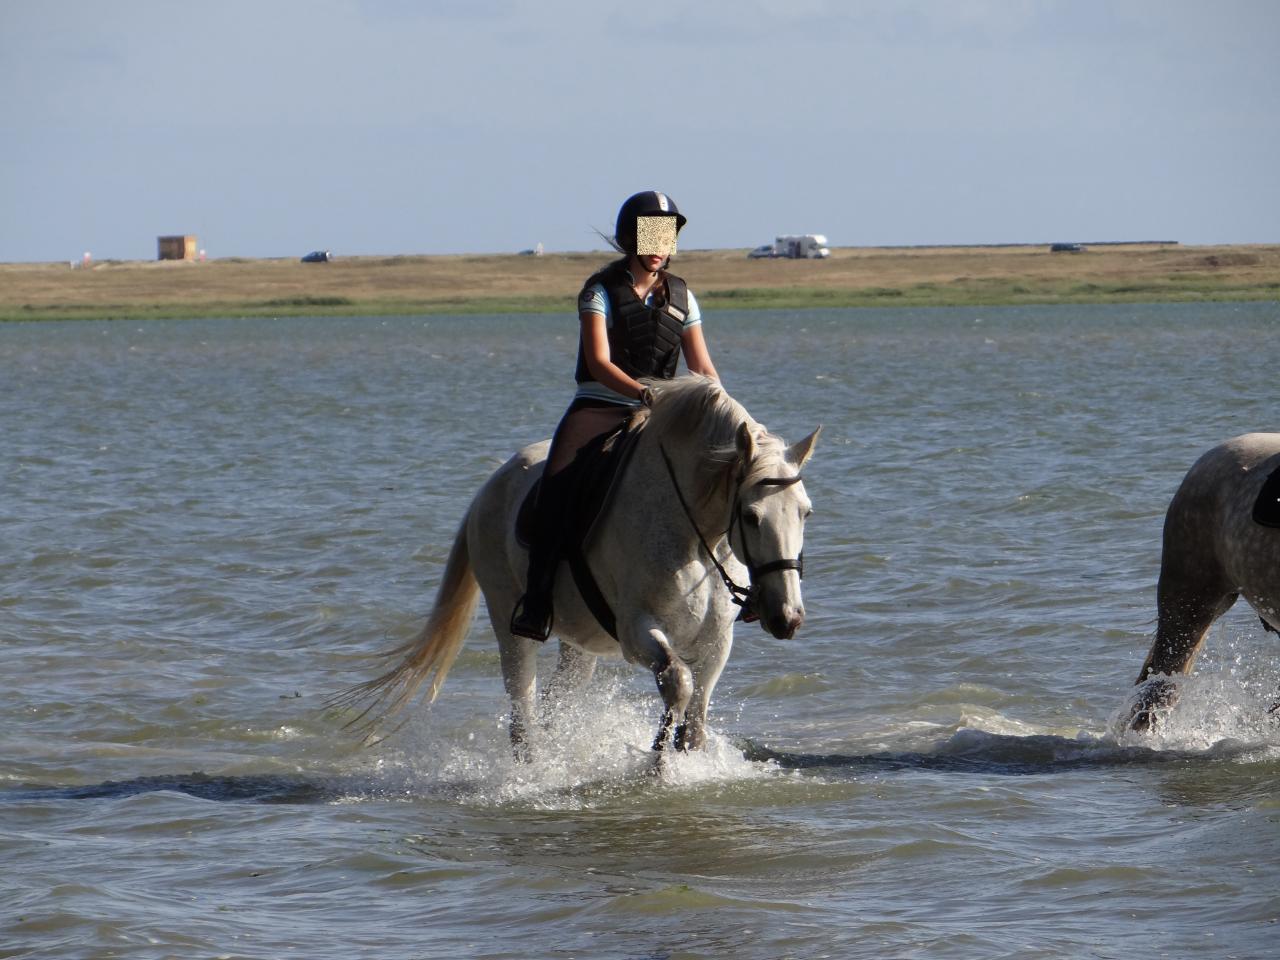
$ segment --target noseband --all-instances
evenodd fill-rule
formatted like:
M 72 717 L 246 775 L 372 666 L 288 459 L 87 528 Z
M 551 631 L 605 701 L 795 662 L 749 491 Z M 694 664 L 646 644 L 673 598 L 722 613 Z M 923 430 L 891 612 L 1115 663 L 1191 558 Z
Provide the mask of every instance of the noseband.
M 749 573 L 749 587 L 743 587 L 732 579 L 707 542 L 696 522 L 680 488 L 672 463 L 664 448 L 659 444 L 660 451 L 679 502 L 696 535 L 730 593 L 732 601 L 742 609 L 737 619 L 750 623 L 760 619 L 753 606 L 759 590 L 758 578 L 776 571 L 796 570 L 803 579 L 803 551 L 795 559 L 781 558 L 759 564 L 750 556 L 741 506 L 741 492 L 745 477 L 740 476 L 736 486 L 729 533 L 736 522 L 744 556 L 740 557 Z M 802 477 L 798 474 L 792 477 L 766 477 L 754 482 L 755 486 L 789 487 L 801 481 Z

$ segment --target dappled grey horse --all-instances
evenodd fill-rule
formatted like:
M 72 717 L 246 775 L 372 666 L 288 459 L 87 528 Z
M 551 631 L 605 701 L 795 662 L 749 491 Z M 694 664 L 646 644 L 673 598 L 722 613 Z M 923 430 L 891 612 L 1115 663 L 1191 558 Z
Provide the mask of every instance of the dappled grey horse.
M 1167 509 L 1157 595 L 1158 619 L 1155 639 L 1137 680 L 1140 689 L 1130 712 L 1130 727 L 1146 731 L 1158 719 L 1158 711 L 1174 704 L 1178 692 L 1171 675 L 1188 673 L 1212 623 L 1242 595 L 1258 614 L 1267 630 L 1280 631 L 1280 526 L 1280 503 L 1270 501 L 1280 495 L 1267 480 L 1280 466 L 1280 433 L 1250 433 L 1235 438 L 1206 451 L 1189 470 Z M 1268 496 L 1259 499 L 1265 484 Z
M 734 622 L 742 605 L 749 606 L 772 636 L 791 638 L 805 619 L 801 593 L 803 531 L 811 508 L 799 472 L 813 452 L 818 430 L 790 447 L 759 424 L 712 379 L 690 376 L 653 384 L 654 404 L 626 467 L 583 546 L 583 555 L 615 620 L 616 639 L 599 623 L 563 565 L 554 587 L 555 633 L 561 641 L 558 665 L 543 694 L 543 700 L 567 700 L 591 677 L 598 655 L 620 655 L 652 672 L 664 705 L 654 749 L 661 749 L 671 731 L 678 750 L 703 745 L 708 701 L 730 652 Z M 512 704 L 509 735 L 521 755 L 535 717 L 537 642 L 510 634 L 510 612 L 524 588 L 527 553 L 515 534 L 517 511 L 542 470 L 548 446 L 546 441 L 524 448 L 491 476 L 473 500 L 454 540 L 432 612 L 419 637 L 393 652 L 404 659 L 387 673 L 348 692 L 338 701 L 351 707 L 369 699 L 363 718 L 375 721 L 403 707 L 429 677 L 429 699 L 434 699 L 466 638 L 480 590 L 498 641 L 505 687 Z

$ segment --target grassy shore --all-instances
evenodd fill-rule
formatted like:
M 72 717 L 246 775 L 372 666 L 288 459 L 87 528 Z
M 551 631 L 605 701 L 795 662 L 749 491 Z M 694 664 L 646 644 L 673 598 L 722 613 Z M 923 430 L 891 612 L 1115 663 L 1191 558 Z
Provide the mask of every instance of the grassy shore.
M 0 320 L 143 318 L 214 316 L 371 315 L 571 311 L 580 283 L 610 256 L 599 252 L 543 255 L 360 256 L 314 265 L 288 259 L 219 258 L 205 262 L 105 261 L 72 268 L 66 263 L 0 264 Z M 1240 300 L 1280 300 L 1280 245 L 1196 246 L 1133 244 L 1093 246 L 1081 253 L 1052 253 L 1044 246 L 902 248 L 836 248 L 825 261 L 748 260 L 744 250 L 681 251 L 676 266 L 708 309 L 979 305 Z

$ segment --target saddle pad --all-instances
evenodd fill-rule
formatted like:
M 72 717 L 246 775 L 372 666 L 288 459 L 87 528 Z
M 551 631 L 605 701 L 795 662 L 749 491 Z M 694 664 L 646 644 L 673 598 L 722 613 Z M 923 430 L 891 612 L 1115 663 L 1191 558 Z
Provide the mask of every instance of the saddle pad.
M 1252 515 L 1254 522 L 1267 527 L 1280 527 L 1280 467 L 1276 467 L 1263 485 L 1258 497 L 1254 505 Z

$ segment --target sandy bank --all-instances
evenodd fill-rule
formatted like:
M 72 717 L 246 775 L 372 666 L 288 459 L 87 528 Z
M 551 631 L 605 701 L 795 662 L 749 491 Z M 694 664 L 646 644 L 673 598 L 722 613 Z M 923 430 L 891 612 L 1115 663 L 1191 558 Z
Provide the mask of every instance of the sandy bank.
M 295 259 L 217 258 L 206 262 L 106 261 L 72 269 L 67 263 L 0 264 L 0 320 L 128 317 L 349 315 L 571 311 L 575 294 L 586 275 L 610 258 L 606 252 L 543 255 L 418 255 L 339 257 L 331 263 L 304 264 Z M 1280 245 L 1185 246 L 1153 245 L 1092 246 L 1082 253 L 1051 253 L 1046 246 L 898 248 L 837 248 L 823 261 L 748 260 L 744 250 L 681 251 L 675 270 L 687 278 L 706 308 L 802 308 L 826 306 L 930 306 L 937 305 L 1214 300 L 1280 300 Z

